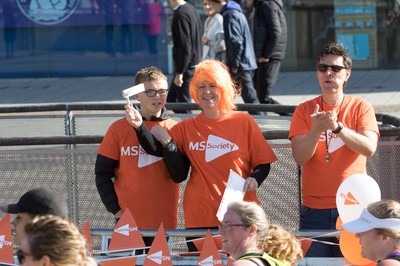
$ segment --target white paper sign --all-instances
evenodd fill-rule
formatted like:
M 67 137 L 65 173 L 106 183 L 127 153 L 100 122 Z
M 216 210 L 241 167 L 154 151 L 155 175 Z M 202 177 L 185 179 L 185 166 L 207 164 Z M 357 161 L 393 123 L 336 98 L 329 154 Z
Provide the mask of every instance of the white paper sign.
M 231 201 L 239 201 L 243 200 L 245 192 L 243 191 L 245 180 L 245 179 L 238 174 L 232 170 L 230 170 L 227 186 L 225 190 L 218 210 L 216 215 L 219 221 L 222 221 L 225 214 L 227 210 L 227 207 Z

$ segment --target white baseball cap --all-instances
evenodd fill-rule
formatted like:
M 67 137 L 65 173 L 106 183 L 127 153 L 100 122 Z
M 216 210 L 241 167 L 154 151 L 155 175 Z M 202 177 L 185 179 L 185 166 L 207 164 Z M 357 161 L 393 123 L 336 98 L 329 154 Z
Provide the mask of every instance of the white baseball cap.
M 361 214 L 360 217 L 352 221 L 346 223 L 342 225 L 344 229 L 350 232 L 356 233 L 360 233 L 373 229 L 378 228 L 391 229 L 400 232 L 400 219 L 396 218 L 389 218 L 381 219 L 374 216 L 366 209 L 364 209 Z

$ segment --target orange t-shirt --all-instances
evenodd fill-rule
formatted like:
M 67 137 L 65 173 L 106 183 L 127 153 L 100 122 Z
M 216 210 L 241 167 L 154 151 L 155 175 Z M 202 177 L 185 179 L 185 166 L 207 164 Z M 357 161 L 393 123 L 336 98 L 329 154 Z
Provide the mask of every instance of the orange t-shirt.
M 123 211 L 127 208 L 130 210 L 139 228 L 146 229 L 157 229 L 162 221 L 165 228 L 174 229 L 177 227 L 178 219 L 179 184 L 174 183 L 169 175 L 165 164 L 162 157 L 157 157 L 147 154 L 140 146 L 133 128 L 125 119 L 120 119 L 112 124 L 108 130 L 98 150 L 98 154 L 119 161 L 119 166 L 117 170 L 114 185 L 118 198 L 119 205 Z M 176 124 L 175 120 L 169 119 L 161 121 L 144 121 L 145 125 L 150 129 L 155 125 L 159 125 L 168 129 Z
M 191 164 L 191 173 L 185 191 L 183 204 L 186 228 L 207 227 L 214 227 L 220 224 L 216 216 L 228 180 L 230 168 L 244 178 L 249 177 L 256 165 L 273 163 L 277 158 L 265 139 L 259 127 L 254 120 L 247 114 L 235 111 L 231 116 L 219 119 L 208 119 L 203 114 L 184 120 L 171 129 L 170 133 L 180 151 L 185 153 L 189 157 Z M 259 202 L 255 191 L 245 194 L 245 200 Z
M 303 205 L 311 208 L 320 209 L 336 208 L 336 194 L 337 190 L 344 179 L 354 174 L 362 173 L 366 174 L 366 156 L 361 155 L 349 149 L 340 138 L 330 130 L 327 131 L 328 139 L 326 143 L 325 132 L 321 134 L 320 139 L 315 152 L 311 159 L 302 166 L 302 191 Z M 374 131 L 379 135 L 378 127 L 374 111 L 372 105 L 364 100 L 350 95 L 346 95 L 340 110 L 336 109 L 339 115 L 337 120 L 343 123 L 345 127 L 356 132 L 367 130 Z M 310 115 L 312 114 L 317 103 L 325 111 L 334 110 L 334 106 L 323 103 L 322 96 L 320 96 L 297 106 L 290 125 L 289 139 L 297 135 L 306 135 L 310 130 L 312 123 Z M 327 150 L 327 142 L 329 148 L 330 162 L 326 164 L 325 157 Z

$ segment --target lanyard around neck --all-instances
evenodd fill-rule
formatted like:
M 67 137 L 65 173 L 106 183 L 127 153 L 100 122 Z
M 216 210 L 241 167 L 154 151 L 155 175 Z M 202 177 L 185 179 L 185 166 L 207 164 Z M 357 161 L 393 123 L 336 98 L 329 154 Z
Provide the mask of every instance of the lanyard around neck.
M 332 139 L 332 135 L 328 142 L 328 134 L 326 130 L 325 132 L 325 136 L 326 152 L 325 159 L 326 163 L 329 163 L 330 161 L 329 147 Z M 337 120 L 339 119 L 340 111 L 341 113 L 343 103 L 345 99 L 345 94 L 343 94 L 343 96 L 337 115 Z M 323 106 L 324 102 L 323 98 L 321 96 L 322 101 L 321 104 L 321 108 L 323 112 L 324 110 Z

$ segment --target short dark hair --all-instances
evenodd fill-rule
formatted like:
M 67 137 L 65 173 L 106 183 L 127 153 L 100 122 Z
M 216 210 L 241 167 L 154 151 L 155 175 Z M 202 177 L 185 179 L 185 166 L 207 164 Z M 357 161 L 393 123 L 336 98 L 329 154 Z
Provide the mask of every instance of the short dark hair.
M 167 80 L 167 78 L 162 72 L 160 69 L 154 66 L 150 66 L 142 69 L 138 71 L 135 77 L 135 85 L 148 81 L 161 80 L 159 79 L 166 80 Z
M 351 69 L 352 67 L 352 60 L 343 45 L 333 42 L 329 42 L 323 46 L 321 50 L 317 53 L 316 58 L 316 65 L 318 65 L 323 57 L 327 55 L 335 55 L 343 57 L 343 62 L 346 69 Z

